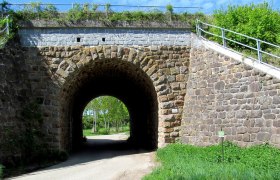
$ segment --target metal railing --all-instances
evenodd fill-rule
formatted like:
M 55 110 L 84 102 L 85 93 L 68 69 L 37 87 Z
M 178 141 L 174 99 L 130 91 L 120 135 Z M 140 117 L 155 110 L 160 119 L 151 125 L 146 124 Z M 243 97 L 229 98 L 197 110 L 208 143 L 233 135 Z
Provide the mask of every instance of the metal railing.
M 156 6 L 148 5 L 150 6 L 140 5 L 124 5 L 120 4 L 120 5 L 109 4 L 105 4 L 85 3 L 11 3 L 7 5 L 14 7 L 17 10 L 19 10 L 27 6 L 33 6 L 35 5 L 43 7 L 50 5 L 52 5 L 56 7 L 62 7 L 57 9 L 61 11 L 63 11 L 70 10 L 68 9 L 74 8 L 75 5 L 78 5 L 82 7 L 90 7 L 97 6 L 98 8 L 102 8 L 99 10 L 104 10 L 108 7 L 112 8 L 110 9 L 117 12 L 119 11 L 128 10 L 137 10 L 146 11 L 155 9 L 160 10 L 166 10 L 166 6 Z M 190 9 L 196 9 L 200 10 L 204 8 L 200 7 L 192 6 L 181 7 L 173 6 L 174 12 L 179 11 Z
M 226 44 L 229 42 L 236 45 L 252 50 L 256 52 L 257 58 L 251 57 L 252 58 L 260 62 L 261 63 L 266 64 L 270 66 L 279 70 L 280 70 L 280 55 L 276 54 L 272 52 L 268 52 L 262 49 L 261 46 L 262 45 L 273 47 L 273 49 L 278 49 L 280 53 L 280 46 L 255 38 L 239 33 L 235 32 L 231 30 L 220 27 L 197 20 L 196 27 L 196 31 L 198 36 L 207 39 L 206 36 L 209 35 L 217 38 L 221 38 L 221 42 L 223 47 L 227 48 L 231 48 L 232 50 L 237 51 L 238 50 L 233 49 L 229 46 Z M 244 44 L 235 39 L 231 39 L 227 37 L 227 33 L 229 33 L 245 38 L 254 42 L 255 40 L 255 47 L 251 46 L 248 44 Z M 267 61 L 269 60 L 264 61 L 263 55 L 266 55 L 272 58 L 276 59 L 277 63 L 272 64 Z M 219 33 L 221 34 L 216 34 L 205 29 L 209 29 L 209 27 L 211 28 L 218 29 Z
M 9 22 L 9 15 L 7 16 L 6 16 L 5 20 L 6 18 L 6 23 L 4 28 L 1 30 L 0 29 L 0 34 L 5 34 L 5 32 L 7 36 L 8 35 L 10 34 L 9 25 L 10 27 Z

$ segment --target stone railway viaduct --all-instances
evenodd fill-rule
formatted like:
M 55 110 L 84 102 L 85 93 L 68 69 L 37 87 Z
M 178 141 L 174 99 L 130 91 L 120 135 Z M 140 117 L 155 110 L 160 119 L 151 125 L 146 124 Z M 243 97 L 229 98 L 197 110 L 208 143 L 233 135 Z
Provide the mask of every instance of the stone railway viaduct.
M 125 103 L 129 111 L 131 119 L 131 142 L 143 148 L 154 149 L 179 140 L 185 143 L 205 146 L 218 143 L 219 139 L 217 133 L 222 127 L 225 132 L 225 139 L 243 146 L 266 143 L 280 147 L 280 73 L 273 69 L 252 61 L 218 46 L 211 42 L 200 39 L 187 28 L 127 26 L 108 27 L 96 25 L 88 27 L 80 26 L 66 27 L 62 25 L 38 24 L 34 23 L 32 27 L 23 25 L 19 32 L 21 44 L 0 51 L 0 139 L 8 138 L 3 135 L 6 128 L 13 128 L 15 132 L 21 121 L 20 113 L 24 104 L 32 99 L 38 101 L 42 110 L 45 141 L 53 148 L 67 151 L 78 148 L 81 142 L 82 134 L 82 112 L 88 102 L 101 95 L 110 95 L 118 98 Z

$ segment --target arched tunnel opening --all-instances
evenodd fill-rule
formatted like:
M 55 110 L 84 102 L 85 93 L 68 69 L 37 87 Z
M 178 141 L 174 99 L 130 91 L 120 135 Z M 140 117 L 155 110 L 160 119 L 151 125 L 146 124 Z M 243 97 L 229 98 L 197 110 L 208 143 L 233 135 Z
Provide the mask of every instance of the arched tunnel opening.
M 125 104 L 120 100 L 112 96 L 100 96 L 95 98 L 88 103 L 83 112 L 82 122 L 83 124 L 83 132 L 84 140 L 87 141 L 89 137 L 89 139 L 101 139 L 97 137 L 110 137 L 114 139 L 114 140 L 119 139 L 117 135 L 121 136 L 121 139 L 128 139 L 130 135 L 130 119 L 129 112 Z M 107 136 L 105 135 L 116 135 L 114 136 Z
M 138 66 L 129 62 L 115 59 L 108 59 L 106 60 L 100 60 L 91 62 L 73 72 L 73 76 L 67 78 L 65 83 L 66 85 L 63 91 L 62 116 L 63 121 L 62 126 L 62 137 L 64 140 L 64 146 L 69 150 L 77 150 L 81 148 L 83 143 L 82 122 L 82 117 L 84 109 L 89 102 L 93 99 L 100 96 L 112 96 L 117 98 L 125 104 L 129 112 L 130 118 L 130 133 L 129 144 L 133 147 L 150 150 L 156 149 L 158 142 L 158 108 L 157 95 L 152 81 L 148 75 Z

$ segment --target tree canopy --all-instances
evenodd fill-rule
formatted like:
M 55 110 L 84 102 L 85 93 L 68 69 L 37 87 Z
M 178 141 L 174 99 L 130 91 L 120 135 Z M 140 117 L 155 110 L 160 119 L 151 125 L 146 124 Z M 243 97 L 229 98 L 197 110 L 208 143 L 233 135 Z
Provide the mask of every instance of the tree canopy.
M 93 128 L 94 132 L 98 131 L 98 127 L 102 127 L 108 130 L 109 131 L 111 126 L 115 127 L 118 132 L 118 128 L 129 121 L 129 113 L 126 107 L 123 102 L 116 98 L 111 96 L 101 96 L 97 98 L 96 98 L 88 103 L 84 110 L 83 119 L 84 128 Z

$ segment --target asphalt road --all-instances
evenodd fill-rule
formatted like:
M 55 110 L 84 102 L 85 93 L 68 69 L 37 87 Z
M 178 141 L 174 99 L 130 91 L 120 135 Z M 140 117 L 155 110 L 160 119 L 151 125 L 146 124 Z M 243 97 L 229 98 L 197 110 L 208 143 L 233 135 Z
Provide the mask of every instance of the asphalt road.
M 134 180 L 141 179 L 145 175 L 151 172 L 155 166 L 154 159 L 154 152 L 149 152 L 141 150 L 136 150 L 129 147 L 126 143 L 127 135 L 123 134 L 118 134 L 116 135 L 94 136 L 88 137 L 87 145 L 85 147 L 81 152 L 71 155 L 67 161 L 61 163 L 42 170 L 30 173 L 17 177 L 11 178 L 18 180 L 91 180 Z

